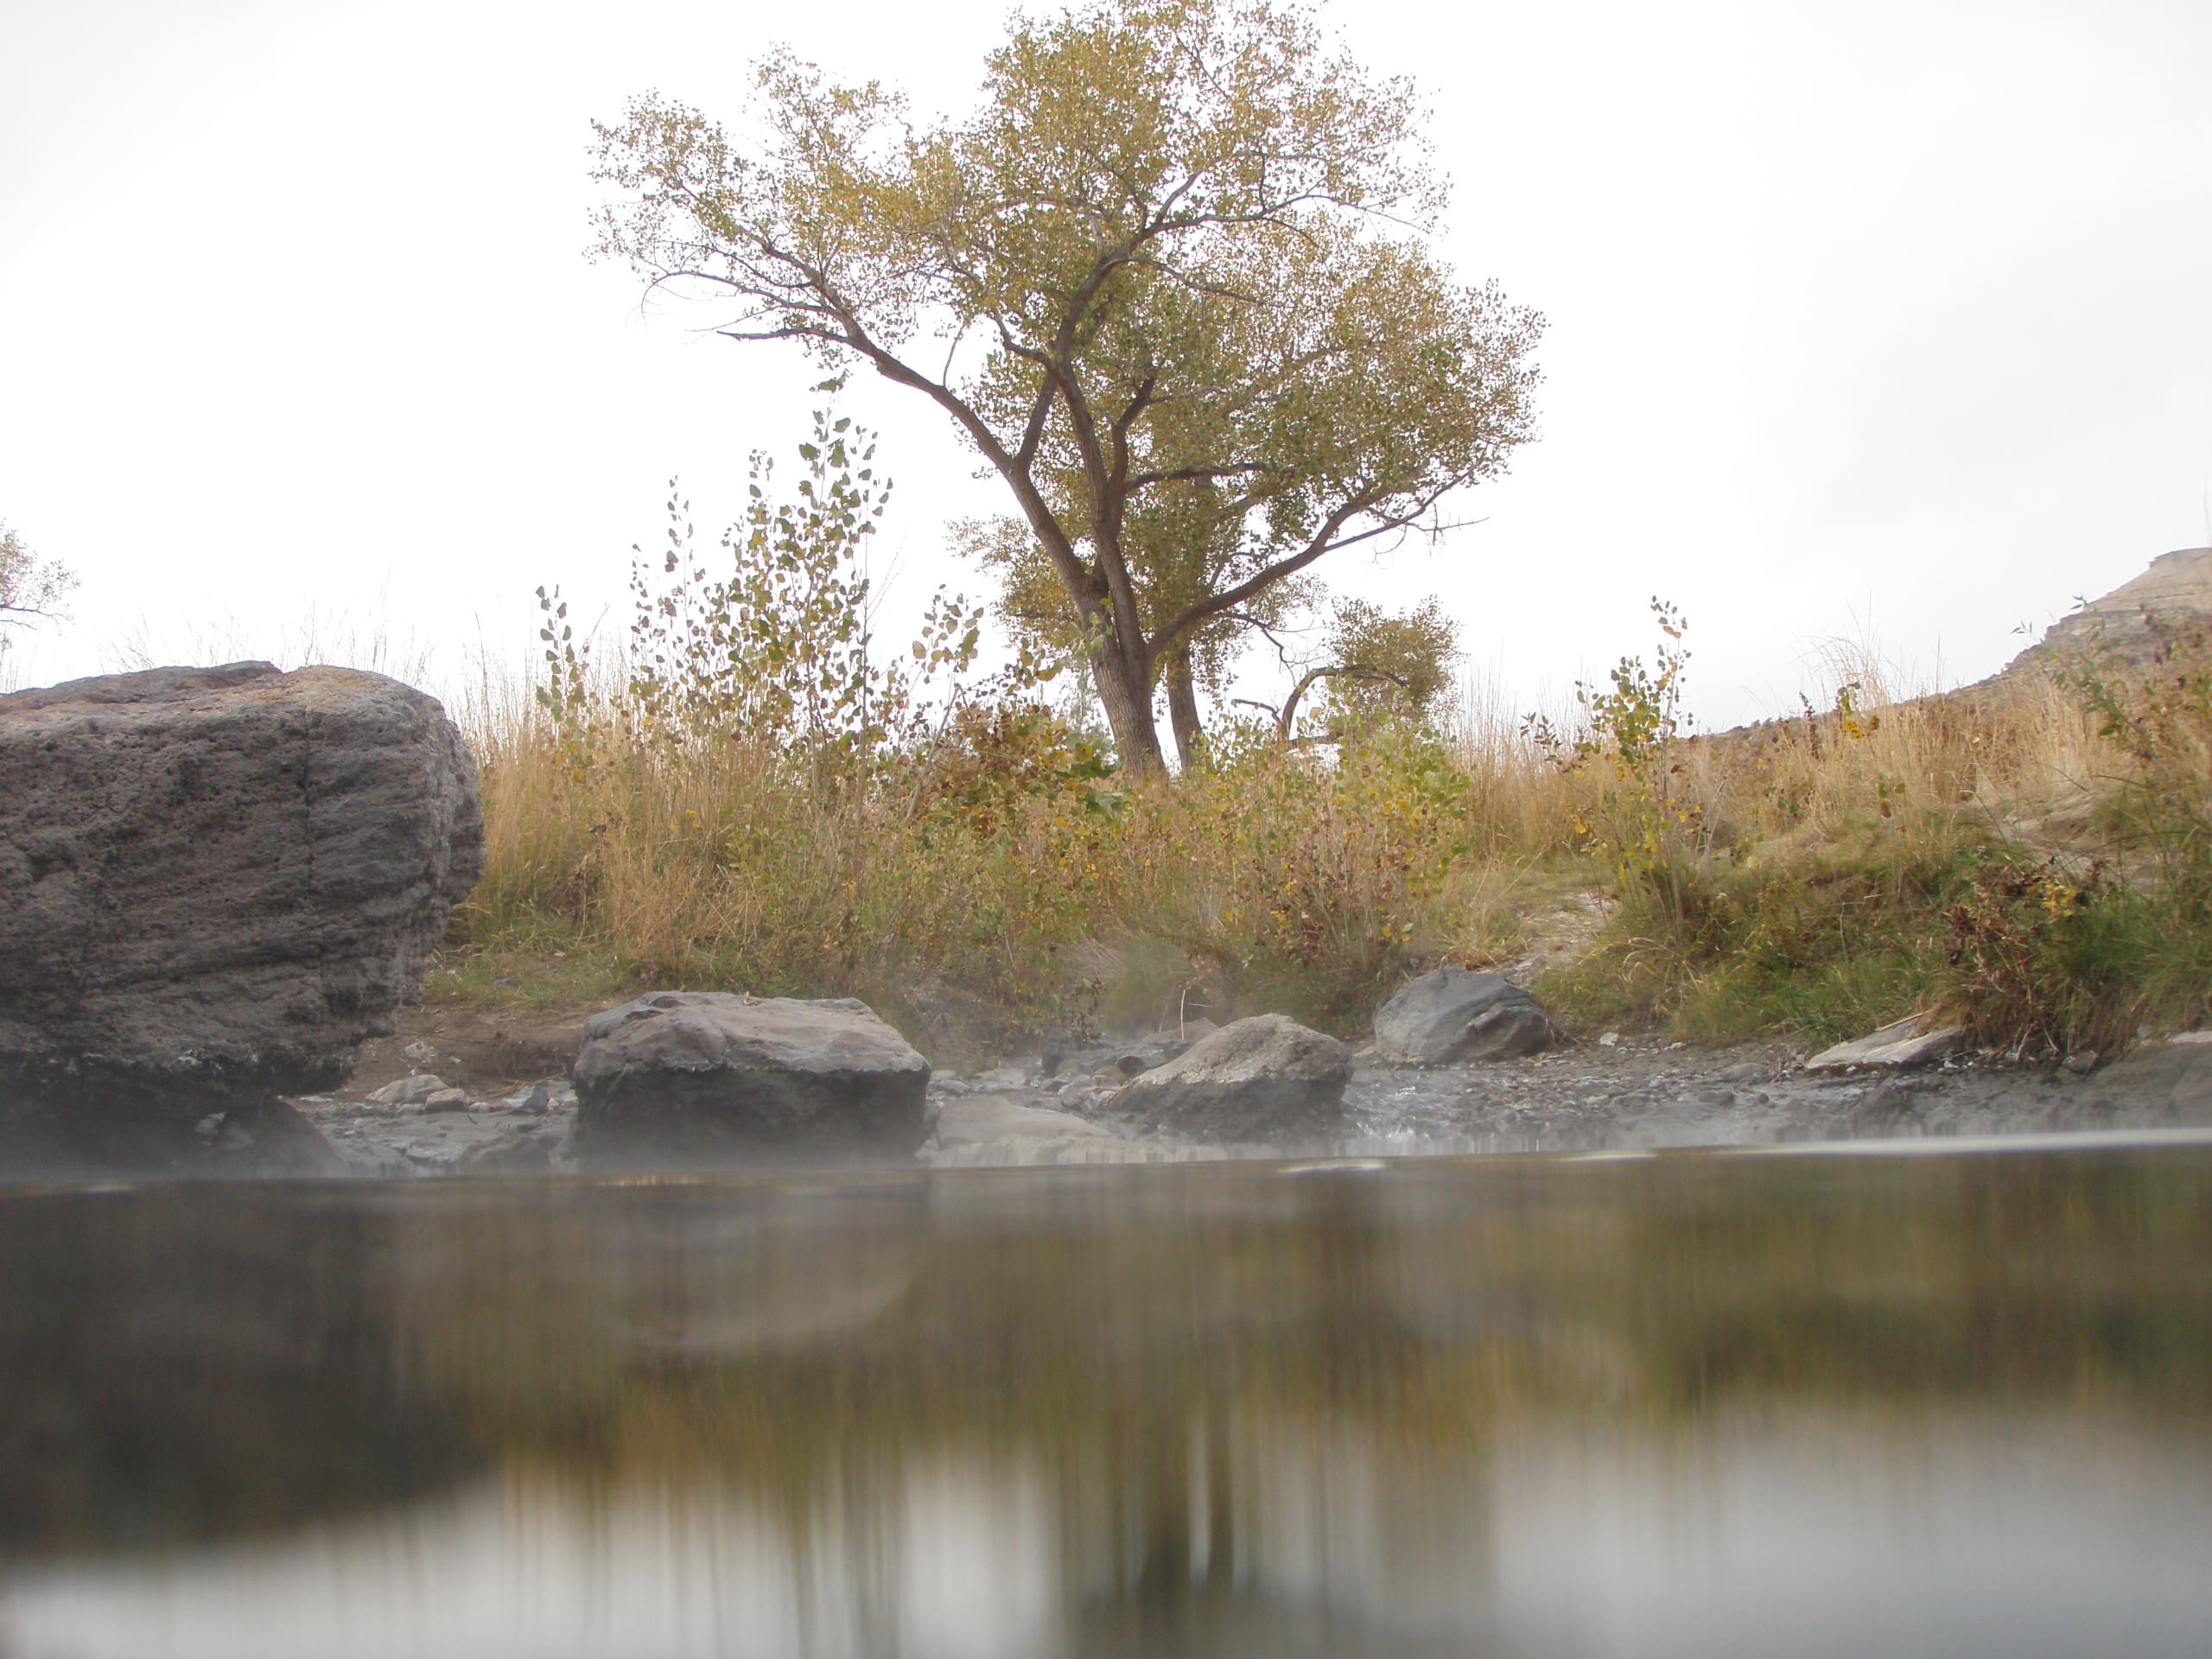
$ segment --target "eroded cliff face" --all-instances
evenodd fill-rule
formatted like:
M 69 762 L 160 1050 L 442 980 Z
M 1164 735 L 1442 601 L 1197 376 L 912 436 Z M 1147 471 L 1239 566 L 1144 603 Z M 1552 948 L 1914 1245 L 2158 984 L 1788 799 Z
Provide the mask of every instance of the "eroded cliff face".
M 474 766 L 453 724 L 434 698 L 382 676 L 327 667 L 282 673 L 265 663 L 103 677 L 0 697 L 0 1117 L 18 1141 L 66 1144 L 99 1160 L 188 1147 L 192 1124 L 207 1113 L 336 1083 L 363 1038 L 390 1030 L 400 1006 L 418 990 L 428 954 L 483 868 L 483 825 Z
M 2173 550 L 2159 556 L 2140 575 L 2056 621 L 2037 643 L 2018 656 L 1999 677 L 2044 668 L 2069 656 L 2088 651 L 2116 651 L 2124 660 L 2137 661 L 2158 646 L 2158 624 L 2170 630 L 2201 627 L 2212 623 L 2212 546 Z

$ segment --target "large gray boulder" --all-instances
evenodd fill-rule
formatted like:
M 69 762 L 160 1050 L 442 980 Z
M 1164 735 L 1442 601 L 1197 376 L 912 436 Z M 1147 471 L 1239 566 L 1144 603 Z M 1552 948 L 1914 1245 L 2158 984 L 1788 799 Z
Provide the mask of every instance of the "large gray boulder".
M 1518 1057 L 1540 1052 L 1566 1041 L 1565 1033 L 1534 995 L 1498 975 L 1448 966 L 1419 977 L 1402 988 L 1379 1011 L 1373 1024 L 1376 1057 L 1392 1064 L 1428 1065 Z
M 583 1043 L 573 1071 L 579 1104 L 572 1150 L 582 1164 L 597 1167 L 867 1161 L 911 1157 L 930 1131 L 925 1107 L 931 1066 L 898 1033 L 856 999 L 806 1001 L 719 993 L 659 992 L 594 1015 L 583 1026 Z
M 42 1145 L 73 1145 L 99 1161 L 135 1162 L 193 1149 L 192 1127 L 208 1113 L 341 1082 L 363 1039 L 392 1030 L 397 1009 L 418 990 L 428 956 L 483 868 L 482 817 L 474 766 L 453 724 L 430 696 L 378 675 L 326 667 L 283 673 L 264 662 L 109 676 L 0 696 L 0 1156 L 11 1128 Z
M 1105 1110 L 1139 1128 L 1205 1141 L 1281 1144 L 1325 1135 L 1342 1122 L 1344 1090 L 1353 1070 L 1351 1051 L 1342 1043 L 1280 1014 L 1264 1014 L 1236 1021 L 1204 1038 L 1177 1058 L 1133 1079 L 1109 1096 Z

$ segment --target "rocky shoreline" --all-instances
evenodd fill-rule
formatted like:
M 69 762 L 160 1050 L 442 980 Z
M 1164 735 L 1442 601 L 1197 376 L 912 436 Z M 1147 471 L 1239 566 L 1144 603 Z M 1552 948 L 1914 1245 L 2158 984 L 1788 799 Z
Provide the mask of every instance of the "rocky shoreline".
M 939 1072 L 928 1084 L 929 1135 L 912 1159 L 887 1166 L 936 1169 L 1201 1161 L 1246 1156 L 1366 1157 L 1637 1151 L 1942 1137 L 2212 1127 L 2212 1033 L 2146 1042 L 2118 1063 L 2085 1070 L 2016 1065 L 1993 1056 L 1955 1052 L 1920 1066 L 1814 1070 L 1780 1044 L 1706 1051 L 1633 1035 L 1521 1056 L 1427 1067 L 1388 1064 L 1369 1052 L 1356 1055 L 1338 1133 L 1272 1142 L 1219 1143 L 1134 1130 L 1109 1109 L 1124 1078 L 1082 1065 L 1093 1054 L 1031 1056 L 964 1077 Z M 403 1034 L 373 1046 L 355 1083 L 343 1091 L 294 1101 L 355 1174 L 399 1177 L 570 1172 L 577 1097 L 563 1074 L 523 1076 L 485 1061 L 496 1052 L 544 1058 L 567 1027 L 492 1042 Z M 1120 1046 L 1137 1055 L 1155 1038 Z

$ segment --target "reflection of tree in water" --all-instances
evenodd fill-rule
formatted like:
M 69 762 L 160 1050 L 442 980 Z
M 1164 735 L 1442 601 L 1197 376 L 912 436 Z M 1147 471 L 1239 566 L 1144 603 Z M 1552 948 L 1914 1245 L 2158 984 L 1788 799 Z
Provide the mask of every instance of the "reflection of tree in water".
M 10 1200 L 0 1207 L 0 1549 L 74 1551 L 284 1529 L 309 1516 L 388 1507 L 486 1467 L 610 1516 L 639 1492 L 692 1493 L 680 1514 L 757 1516 L 804 1608 L 827 1596 L 886 1646 L 938 1529 L 967 1516 L 974 1550 L 1006 1549 L 1010 1513 L 1083 1646 L 1268 1651 L 1387 1650 L 1366 1612 L 1474 1601 L 1497 1543 L 1492 1450 L 1559 1423 L 1692 1425 L 1726 1411 L 1840 1402 L 1904 1416 L 1936 1404 L 2110 1400 L 2198 1421 L 2212 1387 L 2212 1161 L 2200 1154 L 2056 1160 L 2018 1155 L 1913 1163 L 1662 1160 L 1640 1165 L 1430 1166 L 1363 1178 L 1223 1168 L 853 1182 L 207 1190 Z

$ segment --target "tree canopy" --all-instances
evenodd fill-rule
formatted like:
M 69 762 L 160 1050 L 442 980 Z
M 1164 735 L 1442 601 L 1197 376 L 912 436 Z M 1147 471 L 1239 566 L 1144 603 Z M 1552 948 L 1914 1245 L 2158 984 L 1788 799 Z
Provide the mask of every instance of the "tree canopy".
M 1458 283 L 1425 244 L 1446 193 L 1421 145 L 1412 88 L 1371 76 L 1324 37 L 1309 10 L 1253 0 L 1093 0 L 1058 16 L 1018 20 L 988 62 L 979 109 L 947 123 L 916 124 L 900 97 L 876 83 L 841 86 L 784 53 L 757 65 L 751 115 L 760 137 L 743 144 L 699 111 L 649 94 L 599 132 L 596 176 L 618 194 L 600 213 L 601 251 L 631 260 L 652 285 L 719 299 L 718 329 L 737 340 L 795 340 L 832 366 L 857 360 L 935 402 L 1012 493 L 1012 526 L 982 538 L 1057 582 L 1125 764 L 1144 771 L 1162 764 L 1152 703 L 1162 671 L 1212 660 L 1237 622 L 1281 604 L 1287 582 L 1332 553 L 1432 524 L 1445 498 L 1498 472 L 1531 431 L 1538 316 L 1487 285 Z

